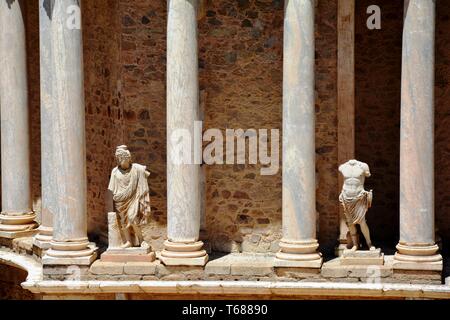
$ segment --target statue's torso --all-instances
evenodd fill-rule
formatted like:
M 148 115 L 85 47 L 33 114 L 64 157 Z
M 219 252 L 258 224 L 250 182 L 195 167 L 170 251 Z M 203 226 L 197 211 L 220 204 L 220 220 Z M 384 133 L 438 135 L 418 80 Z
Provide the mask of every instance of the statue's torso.
M 127 188 L 131 180 L 131 169 L 127 171 L 124 171 L 120 169 L 117 169 L 115 173 L 115 178 L 117 179 L 118 187 L 119 191 L 123 190 Z
M 340 170 L 344 178 L 343 191 L 346 197 L 355 197 L 359 195 L 364 189 L 365 178 L 368 174 L 368 166 L 361 162 L 357 162 L 353 164 L 347 163 L 341 166 Z

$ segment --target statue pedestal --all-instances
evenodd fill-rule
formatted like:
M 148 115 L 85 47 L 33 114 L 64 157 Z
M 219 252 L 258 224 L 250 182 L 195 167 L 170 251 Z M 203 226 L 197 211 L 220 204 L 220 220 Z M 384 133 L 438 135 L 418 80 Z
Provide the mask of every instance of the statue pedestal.
M 121 248 L 122 242 L 117 218 L 117 214 L 114 212 L 110 212 L 108 215 L 108 225 L 109 247 L 106 252 L 101 255 L 101 261 L 108 262 L 151 262 L 155 261 L 156 257 L 155 253 L 151 251 L 151 246 L 144 242 L 142 243 L 141 247 Z
M 155 261 L 156 257 L 154 252 L 152 252 L 150 247 L 135 247 L 133 248 L 128 248 L 124 249 L 120 248 L 113 248 L 109 249 L 101 255 L 101 261 L 108 262 L 151 262 Z
M 379 249 L 364 251 L 359 250 L 357 251 L 353 251 L 346 248 L 340 258 L 340 264 L 343 265 L 384 265 L 384 255 L 381 251 L 381 249 Z

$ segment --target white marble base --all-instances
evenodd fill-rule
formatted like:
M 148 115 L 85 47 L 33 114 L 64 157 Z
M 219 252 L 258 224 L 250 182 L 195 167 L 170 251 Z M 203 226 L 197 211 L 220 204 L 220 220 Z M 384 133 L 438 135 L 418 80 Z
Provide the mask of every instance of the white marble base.
M 147 253 L 141 254 L 126 253 L 118 254 L 107 251 L 101 255 L 101 261 L 106 262 L 115 262 L 119 263 L 120 262 L 124 263 L 129 262 L 153 262 L 156 260 L 156 256 L 154 252 Z
M 208 255 L 206 255 L 201 257 L 195 258 L 172 258 L 168 257 L 160 256 L 160 259 L 163 264 L 167 266 L 205 266 L 208 261 Z
M 274 267 L 277 268 L 305 268 L 320 269 L 323 263 L 323 258 L 318 259 L 314 260 L 283 260 L 276 258 L 274 260 Z
M 443 263 L 442 256 L 438 254 L 437 255 L 420 257 L 421 256 L 406 256 L 396 253 L 395 257 L 394 255 L 393 266 L 394 270 L 405 270 L 428 271 L 437 271 L 441 272 L 443 269 Z M 410 259 L 410 261 L 406 260 Z
M 343 251 L 343 255 L 340 258 L 340 264 L 343 265 L 384 265 L 384 255 L 381 251 L 381 249 L 369 250 L 365 251 L 365 250 L 352 251 L 352 250 L 347 249 Z
M 51 256 L 47 253 L 53 249 L 48 250 L 42 258 L 43 265 L 56 266 L 65 266 L 70 265 L 89 266 L 96 260 L 98 255 L 97 253 L 98 249 L 94 243 L 89 243 L 87 250 L 82 250 L 81 253 L 85 251 L 90 253 L 82 256 L 76 256 L 81 252 L 79 251 L 54 251 L 62 256 Z M 63 256 L 66 252 L 68 256 Z
M 51 248 L 51 242 L 49 241 L 42 241 L 38 239 L 34 238 L 33 241 L 33 245 L 37 247 L 42 250 L 47 250 Z
M 34 230 L 22 231 L 0 231 L 0 238 L 11 239 L 23 238 L 27 237 L 31 237 L 35 235 L 38 232 L 37 229 L 32 229 Z
M 133 247 L 131 248 L 108 248 L 106 252 L 109 254 L 114 254 L 121 255 L 126 254 L 143 255 L 148 254 L 151 252 L 150 247 Z
M 95 261 L 97 257 L 97 253 L 95 251 L 92 255 L 83 257 L 63 258 L 59 258 L 53 257 L 46 255 L 42 258 L 42 261 L 43 265 L 55 266 L 64 265 L 62 266 L 68 265 L 72 265 L 89 266 Z

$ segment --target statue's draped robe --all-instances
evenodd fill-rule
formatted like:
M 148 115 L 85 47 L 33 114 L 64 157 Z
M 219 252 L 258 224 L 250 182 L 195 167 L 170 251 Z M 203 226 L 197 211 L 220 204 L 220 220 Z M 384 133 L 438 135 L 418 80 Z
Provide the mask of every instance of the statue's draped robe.
M 365 216 L 369 208 L 371 207 L 373 195 L 372 191 L 368 191 L 362 190 L 358 196 L 354 197 L 347 197 L 345 193 L 346 192 L 342 192 L 339 198 L 340 202 L 343 207 L 346 220 L 348 225 L 355 224 L 359 224 L 365 220 Z
M 108 189 L 112 192 L 116 211 L 120 215 L 122 224 L 125 228 L 131 225 L 140 225 L 146 223 L 151 211 L 150 202 L 149 189 L 148 185 L 146 167 L 138 164 L 133 164 L 131 169 L 127 172 L 122 172 L 117 166 L 112 172 Z

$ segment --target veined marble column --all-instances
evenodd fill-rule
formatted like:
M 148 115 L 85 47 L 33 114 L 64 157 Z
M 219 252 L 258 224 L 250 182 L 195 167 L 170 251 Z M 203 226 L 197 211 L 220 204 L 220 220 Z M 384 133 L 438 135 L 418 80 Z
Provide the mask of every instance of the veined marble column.
M 32 210 L 31 200 L 29 111 L 28 97 L 26 49 L 26 34 L 24 17 L 25 7 L 25 1 L 0 1 L 0 64 L 2 69 L 0 73 L 1 134 L 1 176 L 2 198 L 2 212 L 0 216 L 0 237 L 13 238 L 29 236 L 35 233 L 37 225 L 34 221 L 36 217 Z
M 49 2 L 45 0 L 39 0 L 39 17 L 40 39 L 40 67 L 41 127 L 41 168 L 42 202 L 42 216 L 38 234 L 34 238 L 33 244 L 41 249 L 45 250 L 49 249 L 52 238 L 53 228 L 53 215 L 56 210 L 56 194 L 54 190 L 56 183 L 56 173 L 53 167 L 52 136 L 52 131 L 53 121 L 52 114 L 58 111 L 53 107 L 52 98 L 52 86 L 53 72 L 51 43 L 51 19 Z
M 314 0 L 286 0 L 285 5 L 284 32 L 284 73 L 283 96 L 283 198 L 282 203 L 283 237 L 280 243 L 280 249 L 275 263 L 276 267 L 297 267 L 320 268 L 322 264 L 322 257 L 317 251 L 319 246 L 316 236 L 316 227 L 315 138 L 315 46 L 314 23 L 315 7 Z
M 167 109 L 168 161 L 167 165 L 168 239 L 165 244 L 165 249 L 161 254 L 161 261 L 167 265 L 193 265 L 202 266 L 206 264 L 208 256 L 203 247 L 203 242 L 199 241 L 201 204 L 200 203 L 200 164 L 194 164 L 194 146 L 189 150 L 183 149 L 191 155 L 191 164 L 181 163 L 180 146 L 180 139 L 173 139 L 180 131 L 185 139 L 194 138 L 194 122 L 200 120 L 199 109 L 198 50 L 197 16 L 198 0 L 169 0 L 168 7 L 167 52 Z
M 86 173 L 85 116 L 83 69 L 83 47 L 82 36 L 81 23 L 79 0 L 59 0 L 57 1 L 44 1 L 46 10 L 50 18 L 51 59 L 53 67 L 52 105 L 56 109 L 52 113 L 53 125 L 51 129 L 52 139 L 51 146 L 52 156 L 50 160 L 52 164 L 51 168 L 56 174 L 53 188 L 56 198 L 56 206 L 53 217 L 53 238 L 51 242 L 51 246 L 43 260 L 44 265 L 90 265 L 96 256 L 95 248 L 89 244 L 87 233 L 87 216 L 86 193 L 87 184 Z
M 400 163 L 400 241 L 397 247 L 398 251 L 395 257 L 394 268 L 401 269 L 413 269 L 442 270 L 442 257 L 438 253 L 438 247 L 435 243 L 434 186 L 434 93 L 435 33 L 435 0 L 408 0 L 405 5 L 405 16 L 403 36 L 402 85 L 401 120 Z

